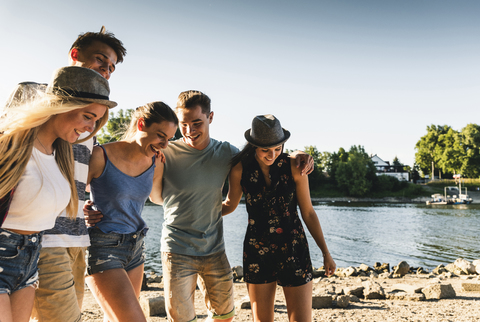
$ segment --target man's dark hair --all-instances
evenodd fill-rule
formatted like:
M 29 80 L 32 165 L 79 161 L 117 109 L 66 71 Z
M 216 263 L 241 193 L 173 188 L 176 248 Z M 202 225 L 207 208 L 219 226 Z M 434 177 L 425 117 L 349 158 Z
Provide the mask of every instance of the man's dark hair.
M 99 41 L 107 45 L 112 48 L 115 52 L 117 56 L 117 63 L 123 62 L 123 59 L 126 54 L 126 50 L 121 41 L 115 37 L 113 33 L 107 31 L 103 25 L 100 32 L 87 32 L 79 35 L 75 42 L 71 45 L 70 51 L 75 48 L 79 50 L 85 49 L 89 46 L 95 41 Z

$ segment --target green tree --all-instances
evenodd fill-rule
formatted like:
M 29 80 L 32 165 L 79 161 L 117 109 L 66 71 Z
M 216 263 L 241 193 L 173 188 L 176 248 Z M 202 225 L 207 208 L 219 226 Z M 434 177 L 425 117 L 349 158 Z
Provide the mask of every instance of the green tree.
M 480 177 L 480 126 L 476 124 L 469 124 L 460 131 L 461 142 L 462 160 L 461 173 L 463 177 L 476 178 Z
M 336 177 L 336 172 L 340 163 L 343 162 L 347 162 L 348 158 L 348 152 L 346 152 L 344 148 L 340 147 L 338 152 L 333 152 L 330 156 L 330 158 L 326 162 L 326 166 L 327 172 L 331 182 L 335 184 L 337 184 Z
M 322 160 L 321 157 L 322 155 L 315 146 L 305 146 L 304 152 L 312 156 L 314 163 L 315 167 L 313 171 L 309 176 L 309 184 L 310 190 L 312 190 L 319 186 L 322 182 L 324 177 L 323 174 Z
M 352 196 L 356 196 L 360 197 L 365 195 L 370 192 L 374 184 L 378 179 L 376 176 L 376 170 L 375 166 L 362 146 L 352 146 L 350 150 L 346 161 L 342 161 L 343 154 L 339 161 L 335 175 L 338 187 L 340 189 Z
M 433 125 L 427 126 L 427 134 L 421 137 L 421 139 L 416 143 L 415 150 L 416 150 L 415 157 L 415 161 L 419 166 L 423 173 L 429 173 L 429 168 L 431 168 L 431 172 L 432 180 L 434 177 L 435 167 L 441 155 L 442 147 L 441 142 L 439 145 L 439 138 L 441 134 L 447 133 L 450 127 L 446 125 L 440 126 L 441 125 L 436 126 L 432 124 Z
M 127 129 L 130 123 L 131 119 L 131 115 L 134 110 L 132 109 L 127 109 L 125 113 L 121 108 L 115 117 L 115 113 L 111 111 L 109 119 L 105 127 L 101 128 L 101 134 L 97 134 L 97 140 L 100 144 L 104 144 L 110 142 L 114 142 L 120 140 L 123 135 Z
M 450 128 L 446 133 L 439 135 L 439 143 L 442 149 L 437 149 L 438 157 L 438 165 L 444 173 L 451 173 L 455 174 L 459 172 L 462 166 L 463 152 L 461 148 L 461 138 L 460 133 Z

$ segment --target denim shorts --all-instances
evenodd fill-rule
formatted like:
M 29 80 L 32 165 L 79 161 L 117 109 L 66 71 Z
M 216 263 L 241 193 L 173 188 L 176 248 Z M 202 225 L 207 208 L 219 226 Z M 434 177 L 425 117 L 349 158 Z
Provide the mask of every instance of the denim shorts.
M 90 275 L 112 269 L 121 268 L 129 271 L 141 265 L 145 262 L 145 251 L 144 238 L 145 234 L 144 230 L 138 232 L 126 234 L 112 233 L 105 233 L 96 227 L 89 230 L 91 246 L 88 249 L 88 258 L 87 275 Z
M 10 294 L 14 292 L 30 286 L 36 288 L 38 285 L 38 271 L 37 264 L 41 247 L 41 240 L 43 232 L 27 235 L 22 235 L 0 228 L 0 294 Z

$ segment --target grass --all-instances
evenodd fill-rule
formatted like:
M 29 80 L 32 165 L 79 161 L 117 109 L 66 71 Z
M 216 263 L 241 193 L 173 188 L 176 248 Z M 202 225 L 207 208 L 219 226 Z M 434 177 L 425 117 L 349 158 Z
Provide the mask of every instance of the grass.
M 426 187 L 421 185 L 416 184 L 408 183 L 406 187 L 397 191 L 387 191 L 373 192 L 361 197 L 366 198 L 375 198 L 396 197 L 400 198 L 402 197 L 406 198 L 429 197 L 432 193 L 432 189 Z M 324 184 L 319 187 L 311 190 L 311 197 L 316 198 L 326 198 L 345 197 L 349 197 L 347 194 L 339 190 L 331 184 Z M 443 186 L 439 191 L 442 190 Z

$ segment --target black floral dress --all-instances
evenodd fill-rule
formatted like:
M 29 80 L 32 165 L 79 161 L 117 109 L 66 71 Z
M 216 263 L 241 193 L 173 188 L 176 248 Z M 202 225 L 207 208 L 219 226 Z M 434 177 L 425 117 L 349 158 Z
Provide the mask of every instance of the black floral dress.
M 290 159 L 287 154 L 281 154 L 270 168 L 270 174 L 271 186 L 267 188 L 265 180 L 257 160 L 253 159 L 250 163 L 243 165 L 243 170 L 241 182 L 245 198 L 248 215 L 248 226 L 244 241 L 244 251 L 243 260 L 245 281 L 254 284 L 262 284 L 277 281 L 278 285 L 285 286 L 298 286 L 308 283 L 312 278 L 312 266 L 306 237 L 297 209 L 296 186 L 291 171 Z

